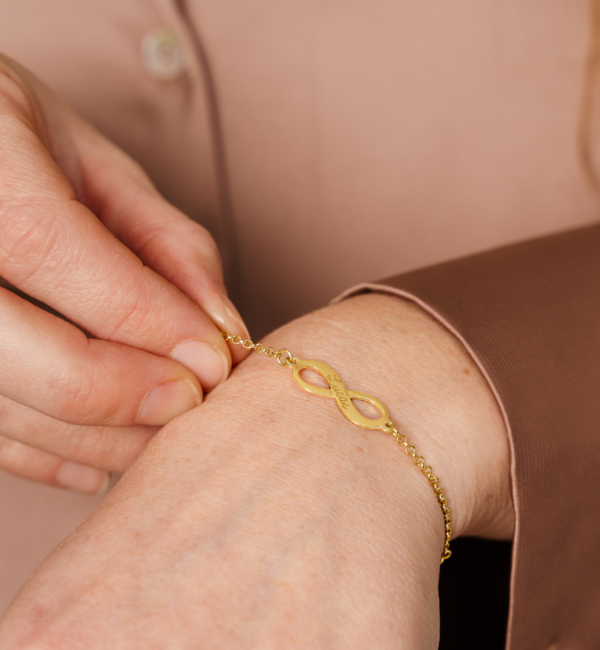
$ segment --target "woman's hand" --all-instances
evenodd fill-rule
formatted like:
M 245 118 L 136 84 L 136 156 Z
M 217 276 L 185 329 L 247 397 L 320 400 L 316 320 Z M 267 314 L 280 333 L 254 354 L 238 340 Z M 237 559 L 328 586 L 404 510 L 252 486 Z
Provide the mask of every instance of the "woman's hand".
M 159 426 L 202 402 L 202 391 L 212 389 L 227 377 L 232 362 L 229 351 L 218 330 L 222 327 L 244 335 L 245 328 L 224 290 L 219 254 L 209 234 L 162 199 L 141 169 L 66 107 L 26 71 L 7 59 L 0 58 L 0 275 L 5 281 L 0 283 L 0 468 L 43 482 L 97 493 L 105 484 L 108 471 L 125 471 Z M 24 294 L 46 304 L 95 337 L 89 340 L 79 328 L 22 299 Z
M 252 355 L 201 406 L 164 427 L 95 513 L 50 556 L 19 594 L 0 624 L 0 646 L 5 650 L 43 650 L 171 648 L 192 649 L 378 648 L 435 649 L 438 638 L 437 578 L 444 537 L 443 518 L 430 485 L 390 435 L 358 428 L 342 417 L 333 400 L 309 395 L 296 385 L 289 370 L 262 356 Z M 268 337 L 265 344 L 290 348 L 298 358 L 323 360 L 336 370 L 349 388 L 381 398 L 398 425 L 439 476 L 452 510 L 454 533 L 509 537 L 512 533 L 507 442 L 501 417 L 489 388 L 459 343 L 433 320 L 408 302 L 380 295 L 364 295 L 304 317 Z

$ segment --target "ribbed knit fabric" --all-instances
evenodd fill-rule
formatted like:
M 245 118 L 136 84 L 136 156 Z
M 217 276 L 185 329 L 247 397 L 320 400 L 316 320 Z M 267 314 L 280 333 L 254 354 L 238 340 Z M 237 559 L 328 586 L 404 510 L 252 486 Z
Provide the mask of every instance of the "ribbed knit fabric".
M 459 338 L 486 376 L 503 412 L 510 437 L 512 487 L 516 518 L 507 649 L 512 650 L 545 650 L 556 643 L 558 649 L 600 648 L 600 225 L 521 243 L 412 272 L 378 282 L 354 287 L 337 299 L 367 291 L 387 292 L 417 302 Z

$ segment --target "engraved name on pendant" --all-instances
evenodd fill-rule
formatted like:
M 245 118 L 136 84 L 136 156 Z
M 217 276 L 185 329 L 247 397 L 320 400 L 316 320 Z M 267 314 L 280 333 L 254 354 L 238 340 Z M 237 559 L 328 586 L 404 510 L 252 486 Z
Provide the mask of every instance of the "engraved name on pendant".
M 304 360 L 296 358 L 296 362 L 291 366 L 294 378 L 298 385 L 308 392 L 315 395 L 334 399 L 340 411 L 351 422 L 366 429 L 385 429 L 390 420 L 389 412 L 383 403 L 374 397 L 362 392 L 349 390 L 334 369 L 323 362 L 314 360 Z M 381 417 L 374 419 L 369 418 L 360 413 L 353 404 L 352 400 L 360 400 L 371 404 L 379 410 Z M 328 383 L 329 388 L 313 385 L 302 378 L 300 374 L 303 369 L 312 369 L 319 373 Z

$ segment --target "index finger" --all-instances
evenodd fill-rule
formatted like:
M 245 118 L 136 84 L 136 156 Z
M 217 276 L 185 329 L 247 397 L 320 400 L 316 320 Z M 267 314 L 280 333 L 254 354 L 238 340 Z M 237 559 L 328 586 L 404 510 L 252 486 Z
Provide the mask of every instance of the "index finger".
M 210 390 L 227 376 L 231 362 L 229 351 L 219 331 L 207 315 L 178 289 L 147 267 L 125 246 L 106 230 L 89 209 L 76 200 L 73 189 L 44 146 L 36 131 L 36 115 L 23 115 L 22 108 L 4 102 L 0 117 L 0 275 L 29 295 L 45 302 L 98 338 L 122 343 L 172 358 L 189 368 L 198 378 L 204 388 Z

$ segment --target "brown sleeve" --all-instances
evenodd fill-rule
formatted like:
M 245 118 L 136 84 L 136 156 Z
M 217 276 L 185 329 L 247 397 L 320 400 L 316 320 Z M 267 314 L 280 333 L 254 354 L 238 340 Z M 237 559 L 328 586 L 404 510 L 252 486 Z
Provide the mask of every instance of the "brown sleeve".
M 510 438 L 512 488 L 516 514 L 508 640 L 510 650 L 545 650 L 556 644 L 556 648 L 600 648 L 600 225 L 517 244 L 349 289 L 342 297 L 366 291 L 386 292 L 415 301 L 461 339 L 489 381 L 504 414 Z

